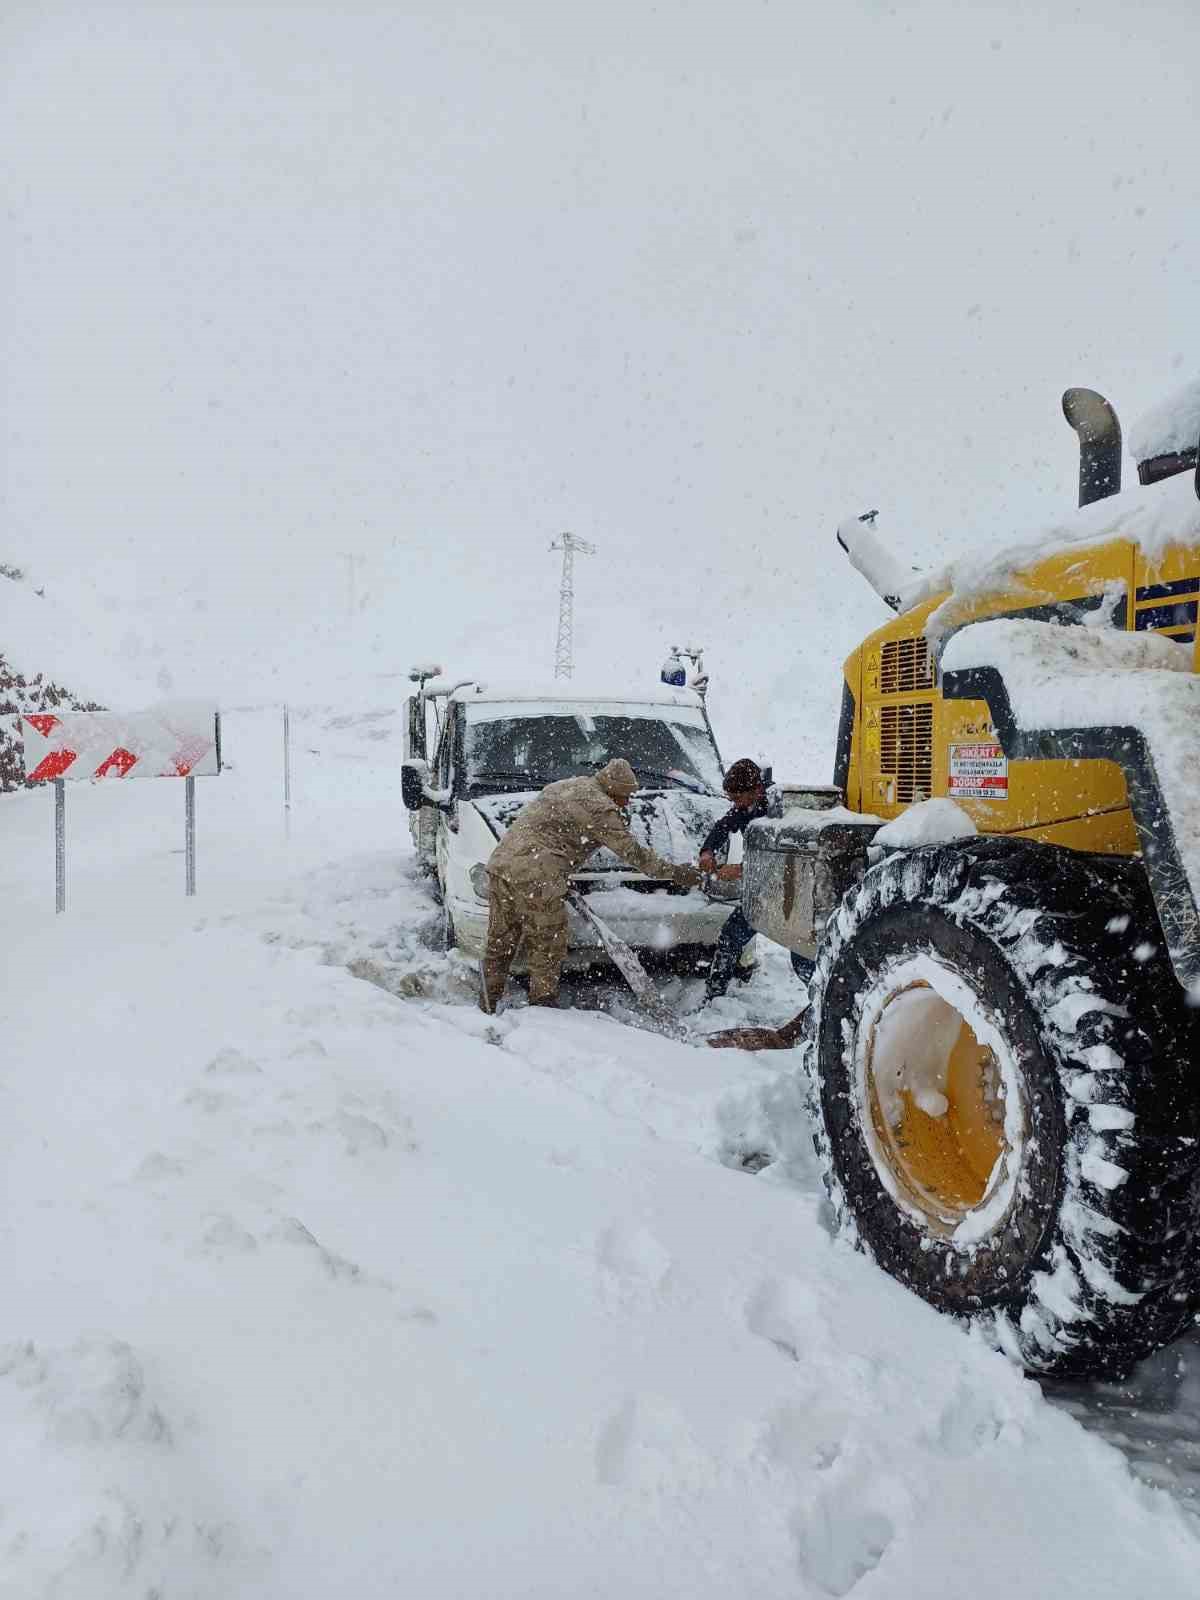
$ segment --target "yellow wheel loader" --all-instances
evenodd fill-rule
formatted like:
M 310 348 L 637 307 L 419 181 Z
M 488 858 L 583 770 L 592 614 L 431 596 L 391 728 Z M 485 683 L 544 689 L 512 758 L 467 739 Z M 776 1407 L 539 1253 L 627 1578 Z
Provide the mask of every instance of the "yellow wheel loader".
M 839 528 L 839 540 L 896 614 L 847 659 L 833 787 L 793 792 L 784 816 L 748 828 L 742 905 L 753 927 L 816 964 L 799 1049 L 819 1157 L 840 1228 L 886 1271 L 938 1308 L 977 1328 L 1029 1370 L 1066 1377 L 1118 1376 L 1184 1328 L 1200 1302 L 1200 908 L 1200 383 L 1175 396 L 1131 436 L 1141 486 L 1121 492 L 1122 433 L 1111 406 L 1093 390 L 1067 390 L 1063 408 L 1080 441 L 1079 510 L 1012 550 L 967 559 L 935 578 L 917 579 L 897 566 L 868 516 Z

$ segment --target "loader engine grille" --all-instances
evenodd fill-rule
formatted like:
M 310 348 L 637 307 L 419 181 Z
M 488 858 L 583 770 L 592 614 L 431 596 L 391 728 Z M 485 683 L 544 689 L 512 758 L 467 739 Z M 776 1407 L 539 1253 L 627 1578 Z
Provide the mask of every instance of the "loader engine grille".
M 916 638 L 889 641 L 882 647 L 880 691 L 884 694 L 910 692 L 933 688 L 933 666 L 927 640 L 923 635 Z
M 895 803 L 905 805 L 929 798 L 932 794 L 933 758 L 933 703 L 927 702 L 883 706 L 880 711 L 881 733 L 880 770 L 896 779 Z

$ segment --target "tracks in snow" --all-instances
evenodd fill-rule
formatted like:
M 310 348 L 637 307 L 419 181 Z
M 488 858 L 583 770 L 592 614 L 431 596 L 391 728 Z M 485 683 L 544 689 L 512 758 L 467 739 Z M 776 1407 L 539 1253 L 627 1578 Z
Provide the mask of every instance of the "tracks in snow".
M 591 1025 L 586 1038 L 575 1041 L 572 1020 L 543 1016 L 553 1031 L 518 1028 L 525 1015 L 519 1004 L 494 1021 L 475 1015 L 475 963 L 436 948 L 437 913 L 411 858 L 388 853 L 316 872 L 294 893 L 249 921 L 266 939 L 300 948 L 319 947 L 327 964 L 340 966 L 398 998 L 424 1005 L 450 1026 L 492 1035 L 491 1041 L 602 1104 L 613 1114 L 645 1122 L 658 1134 L 692 1141 L 720 1163 L 753 1174 L 770 1165 L 773 1181 L 791 1182 L 811 1196 L 816 1182 L 798 1095 L 788 1093 L 788 1076 L 778 1059 L 747 1071 L 744 1083 L 705 1095 L 672 1091 L 654 1054 L 656 1036 L 618 980 L 596 975 L 568 975 L 563 988 L 571 1008 Z M 1200 1517 L 1200 1328 L 1143 1363 L 1123 1385 L 1041 1383 L 1045 1399 L 1121 1452 L 1139 1480 L 1168 1492 L 1184 1507 Z M 734 1022 L 776 1024 L 795 1002 L 782 965 L 766 961 L 758 978 L 695 1032 L 698 1046 L 707 1032 Z M 864 1527 L 852 1553 L 833 1548 L 815 1525 L 806 1539 L 837 1593 L 841 1559 L 868 1571 L 883 1536 L 882 1523 Z M 683 1011 L 699 1004 L 699 981 L 670 977 L 671 1000 Z M 617 1024 L 610 1041 L 596 1037 L 595 1023 Z M 697 1071 L 714 1058 L 698 1052 Z

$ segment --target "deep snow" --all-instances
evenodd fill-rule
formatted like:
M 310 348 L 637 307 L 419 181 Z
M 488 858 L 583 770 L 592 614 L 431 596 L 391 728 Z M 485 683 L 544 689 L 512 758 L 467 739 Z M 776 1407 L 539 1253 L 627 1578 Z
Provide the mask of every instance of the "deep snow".
M 581 1010 L 479 1016 L 468 964 L 427 947 L 434 911 L 414 873 L 398 797 L 399 717 L 384 709 L 371 718 L 297 712 L 293 830 L 283 839 L 277 712 L 226 714 L 227 772 L 199 785 L 200 895 L 183 899 L 180 784 L 78 786 L 69 793 L 70 905 L 53 917 L 48 793 L 7 796 L 0 882 L 6 914 L 3 1234 L 6 1278 L 0 1411 L 9 1445 L 0 1472 L 0 1596 L 17 1597 L 278 1596 L 661 1594 L 790 1596 L 1051 1593 L 1056 1596 L 1192 1595 L 1200 1546 L 1185 1500 L 1192 1439 L 1130 1453 L 1176 1494 L 1150 1489 L 1010 1366 L 830 1239 L 789 1059 L 708 1051 L 647 1032 L 613 985 L 576 984 Z M 693 1027 L 783 1018 L 797 1002 L 789 967 L 773 955 L 747 990 Z M 1070 1394 L 1088 1422 L 1153 1437 L 1130 1400 L 1137 1391 Z M 1153 1364 L 1147 1395 L 1196 1387 L 1193 1346 L 1185 1342 Z M 699 986 L 671 980 L 685 1010 Z
M 1099 383 L 1128 417 L 1182 376 L 1194 283 L 1196 164 L 1163 157 L 1191 147 L 1195 16 L 1189 0 L 1093 4 L 1077 19 L 1009 7 L 617 5 L 215 7 L 47 0 L 8 8 L 0 115 L 8 157 L 4 388 L 6 560 L 26 566 L 47 597 L 10 623 L 0 582 L 0 645 L 114 705 L 192 694 L 222 699 L 229 771 L 199 786 L 199 898 L 183 900 L 183 796 L 177 783 L 69 789 L 69 913 L 54 921 L 49 795 L 2 796 L 4 1300 L 0 1584 L 5 1600 L 418 1594 L 1163 1595 L 1194 1593 L 1195 1530 L 1177 1506 L 1194 1480 L 1200 1345 L 1181 1342 L 1120 1388 L 1059 1397 L 1127 1457 L 1088 1437 L 1023 1378 L 829 1240 L 788 1064 L 674 1045 L 651 1034 L 612 984 L 575 989 L 595 1013 L 480 1021 L 465 965 L 430 948 L 437 920 L 412 872 L 398 799 L 399 705 L 414 656 L 490 676 L 551 668 L 562 528 L 595 538 L 600 556 L 578 564 L 575 650 L 581 669 L 653 680 L 669 643 L 704 642 L 723 754 L 768 759 L 781 779 L 825 780 L 831 770 L 842 656 L 887 614 L 833 545 L 846 513 L 881 504 L 897 562 L 929 571 L 981 540 L 994 552 L 1047 522 L 1070 523 L 1078 452 L 1056 401 L 1066 383 Z M 787 1018 L 797 997 L 780 958 L 694 1029 Z M 244 707 L 296 699 L 293 829 L 280 819 L 278 714 Z M 963 209 L 987 171 L 989 204 Z

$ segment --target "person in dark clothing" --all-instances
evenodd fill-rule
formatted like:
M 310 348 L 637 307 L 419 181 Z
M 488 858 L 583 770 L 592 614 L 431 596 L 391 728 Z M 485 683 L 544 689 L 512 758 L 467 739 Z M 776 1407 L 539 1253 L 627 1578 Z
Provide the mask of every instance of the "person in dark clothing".
M 700 869 L 722 881 L 735 881 L 741 878 L 741 865 L 717 866 L 716 852 L 726 845 L 733 834 L 743 832 L 749 822 L 768 815 L 770 810 L 767 788 L 762 769 L 752 760 L 745 758 L 733 763 L 726 773 L 723 789 L 732 804 L 730 810 L 716 822 L 703 842 L 699 857 Z M 706 999 L 712 999 L 725 993 L 743 951 L 755 934 L 739 906 L 725 922 L 713 955 L 706 983 Z
M 717 866 L 716 852 L 723 847 L 734 833 L 741 833 L 750 822 L 772 814 L 766 774 L 752 759 L 744 758 L 733 763 L 726 773 L 723 788 L 732 805 L 731 810 L 717 821 L 703 842 L 699 857 L 700 870 L 722 881 L 738 881 L 742 874 L 742 865 Z M 745 947 L 756 935 L 739 905 L 723 925 L 711 962 L 706 983 L 706 1000 L 717 998 L 726 992 Z M 806 982 L 811 973 L 812 963 L 794 954 L 791 962 L 799 977 Z

